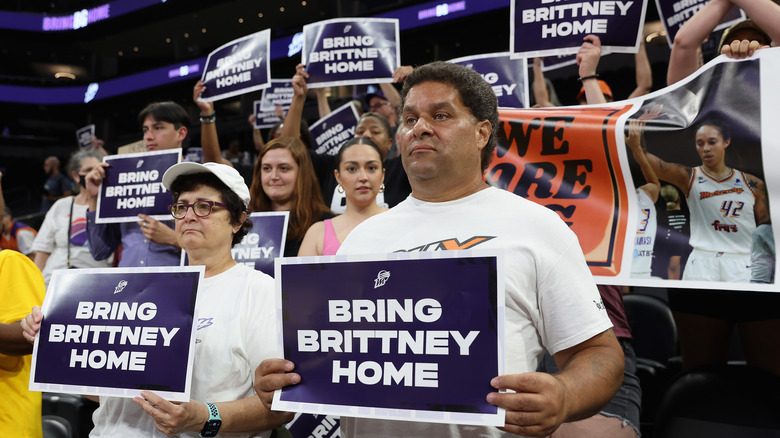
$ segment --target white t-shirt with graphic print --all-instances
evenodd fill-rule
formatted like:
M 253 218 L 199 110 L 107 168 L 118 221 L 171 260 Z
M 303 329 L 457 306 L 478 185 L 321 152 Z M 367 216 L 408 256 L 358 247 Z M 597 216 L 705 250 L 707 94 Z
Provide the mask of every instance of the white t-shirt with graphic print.
M 507 374 L 534 372 L 545 350 L 553 354 L 583 342 L 612 327 L 576 236 L 555 212 L 509 192 L 490 187 L 464 198 L 449 202 L 429 203 L 410 197 L 390 210 L 365 221 L 352 231 L 341 245 L 338 254 L 371 254 L 404 251 L 433 251 L 459 249 L 501 249 L 505 252 L 506 294 L 506 313 L 505 336 L 507 348 L 505 357 Z M 423 436 L 437 437 L 502 436 L 506 434 L 496 428 L 341 417 L 342 437 L 390 437 Z

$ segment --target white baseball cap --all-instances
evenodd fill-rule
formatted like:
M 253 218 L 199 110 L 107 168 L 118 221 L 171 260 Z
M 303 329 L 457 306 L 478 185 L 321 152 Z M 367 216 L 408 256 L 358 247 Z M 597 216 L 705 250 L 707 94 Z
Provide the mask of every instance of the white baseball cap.
M 171 191 L 171 186 L 178 176 L 202 173 L 210 173 L 216 176 L 244 202 L 246 208 L 250 200 L 250 194 L 242 176 L 232 167 L 227 165 L 211 162 L 203 164 L 192 162 L 181 162 L 170 167 L 164 174 L 162 180 L 162 184 L 167 190 Z

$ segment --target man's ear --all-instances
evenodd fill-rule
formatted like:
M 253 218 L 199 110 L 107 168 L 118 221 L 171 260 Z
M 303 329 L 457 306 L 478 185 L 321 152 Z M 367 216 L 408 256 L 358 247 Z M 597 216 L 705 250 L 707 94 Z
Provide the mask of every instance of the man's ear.
M 484 120 L 477 123 L 477 128 L 476 132 L 477 142 L 480 150 L 482 150 L 487 144 L 490 138 L 492 131 L 492 124 L 488 120 Z

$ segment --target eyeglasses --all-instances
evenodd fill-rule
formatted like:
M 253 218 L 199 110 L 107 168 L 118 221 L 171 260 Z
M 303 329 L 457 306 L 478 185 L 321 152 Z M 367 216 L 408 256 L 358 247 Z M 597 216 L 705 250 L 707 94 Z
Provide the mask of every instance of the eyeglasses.
M 200 200 L 190 204 L 180 202 L 170 205 L 169 206 L 169 210 L 175 219 L 183 219 L 186 215 L 188 208 L 192 207 L 194 214 L 199 217 L 206 217 L 210 215 L 215 205 L 222 208 L 228 208 L 225 204 L 219 202 L 207 200 Z

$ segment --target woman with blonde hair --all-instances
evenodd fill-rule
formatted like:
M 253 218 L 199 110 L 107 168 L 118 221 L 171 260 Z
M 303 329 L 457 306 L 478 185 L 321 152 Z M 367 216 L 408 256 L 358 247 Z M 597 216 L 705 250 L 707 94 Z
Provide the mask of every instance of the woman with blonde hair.
M 255 165 L 252 185 L 250 189 L 251 197 L 250 207 L 252 212 L 265 211 L 290 211 L 284 256 L 296 256 L 308 228 L 316 222 L 331 218 L 333 214 L 324 203 L 321 192 L 308 151 L 301 140 L 291 137 L 279 137 L 267 143 L 260 153 Z

